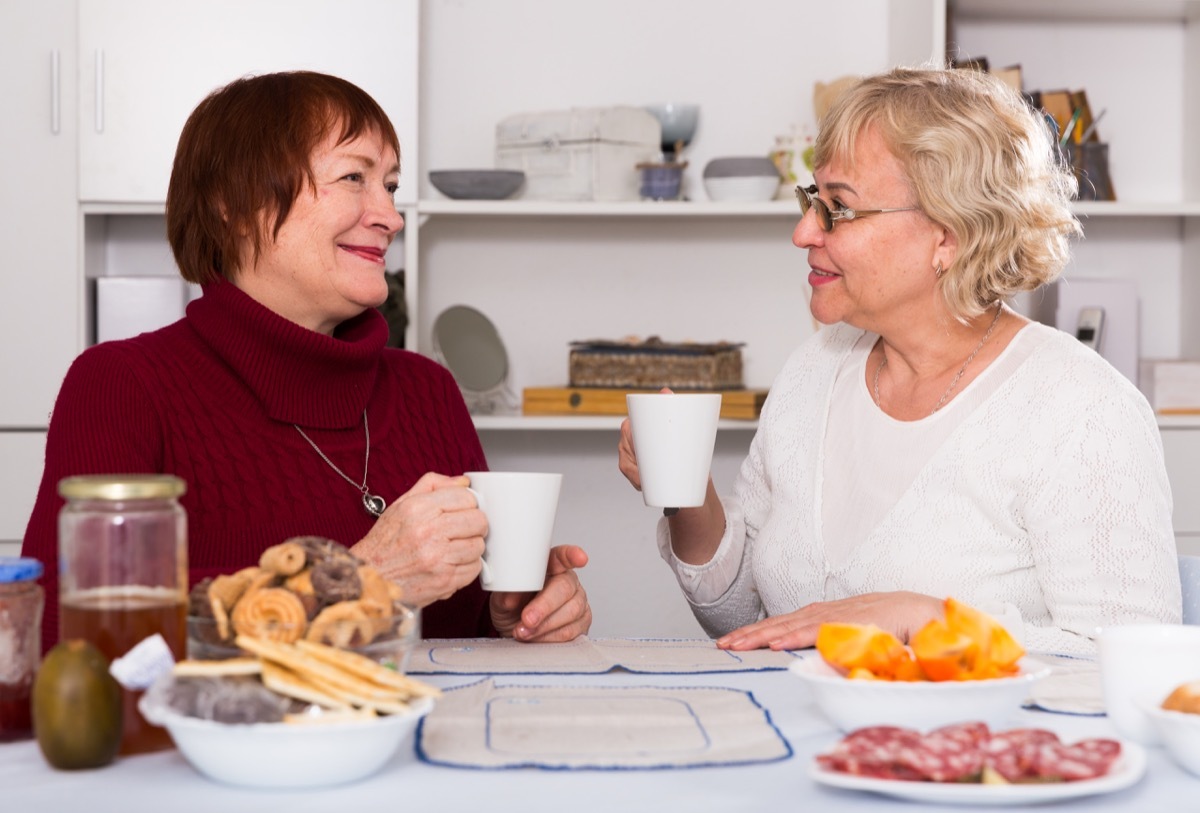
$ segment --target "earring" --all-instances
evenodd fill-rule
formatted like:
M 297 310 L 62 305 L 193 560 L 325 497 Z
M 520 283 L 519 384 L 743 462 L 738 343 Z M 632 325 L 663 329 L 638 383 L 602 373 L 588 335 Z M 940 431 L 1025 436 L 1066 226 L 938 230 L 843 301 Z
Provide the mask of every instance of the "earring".
M 935 277 L 939 278 L 944 274 L 944 270 L 939 260 L 935 268 Z

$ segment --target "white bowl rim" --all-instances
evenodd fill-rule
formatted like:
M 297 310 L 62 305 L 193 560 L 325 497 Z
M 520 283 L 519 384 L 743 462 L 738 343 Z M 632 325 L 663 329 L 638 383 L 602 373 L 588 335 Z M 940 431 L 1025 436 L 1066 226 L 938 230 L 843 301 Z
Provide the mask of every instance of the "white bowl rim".
M 792 661 L 788 668 L 792 673 L 815 684 L 825 686 L 864 687 L 890 691 L 915 693 L 935 691 L 942 692 L 966 692 L 993 687 L 1027 686 L 1049 675 L 1053 668 L 1049 664 L 1026 656 L 1019 661 L 1021 671 L 1016 675 L 993 678 L 946 681 L 905 681 L 849 679 L 839 673 L 818 654 Z

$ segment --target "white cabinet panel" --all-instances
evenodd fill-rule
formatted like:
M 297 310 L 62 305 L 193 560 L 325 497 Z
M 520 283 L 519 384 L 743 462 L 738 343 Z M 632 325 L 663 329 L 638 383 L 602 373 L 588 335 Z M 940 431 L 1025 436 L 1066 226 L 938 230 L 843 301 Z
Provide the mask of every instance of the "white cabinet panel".
M 4 108 L 0 139 L 0 246 L 4 247 L 0 270 L 0 328 L 4 347 L 0 352 L 0 428 L 24 427 L 44 428 L 63 375 L 82 344 L 77 224 L 76 187 L 76 81 L 74 0 L 45 0 L 35 3 L 0 3 L 0 95 Z
M 0 542 L 21 541 L 31 513 L 43 470 L 46 434 L 42 432 L 0 432 L 0 518 Z
M 416 201 L 417 141 L 418 0 L 210 0 L 166 3 L 159 0 L 83 0 L 79 3 L 80 115 L 80 200 L 91 202 L 162 203 L 165 198 L 176 142 L 187 116 L 208 92 L 242 75 L 307 68 L 340 76 L 366 89 L 389 114 L 401 140 L 403 172 L 397 202 Z
M 1171 484 L 1174 506 L 1173 521 L 1176 535 L 1200 534 L 1200 501 L 1196 498 L 1200 491 L 1200 428 L 1192 429 L 1163 428 L 1161 431 L 1167 468 Z

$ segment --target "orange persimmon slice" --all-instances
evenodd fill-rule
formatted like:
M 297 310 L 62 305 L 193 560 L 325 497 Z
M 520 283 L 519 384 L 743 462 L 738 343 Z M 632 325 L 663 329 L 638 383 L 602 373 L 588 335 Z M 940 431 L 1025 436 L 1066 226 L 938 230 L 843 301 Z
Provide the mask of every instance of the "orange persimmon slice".
M 856 670 L 864 670 L 877 678 L 893 680 L 904 674 L 904 679 L 911 679 L 912 654 L 894 635 L 874 625 L 864 625 L 844 623 L 823 623 L 818 630 L 816 648 L 825 660 L 844 674 L 861 674 Z
M 1013 674 L 1018 671 L 1017 662 L 1026 652 L 1004 627 L 987 614 L 948 597 L 945 602 L 945 619 L 948 626 L 969 636 L 979 644 L 979 651 L 966 677 L 973 679 L 990 678 Z

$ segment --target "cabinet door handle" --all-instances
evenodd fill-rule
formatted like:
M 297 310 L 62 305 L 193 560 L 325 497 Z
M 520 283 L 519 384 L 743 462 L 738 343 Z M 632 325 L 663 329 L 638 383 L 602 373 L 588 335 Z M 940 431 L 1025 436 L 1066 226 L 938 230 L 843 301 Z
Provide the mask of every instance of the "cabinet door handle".
M 101 134 L 104 130 L 104 49 L 97 49 L 95 53 L 95 100 L 94 121 L 95 131 Z
M 61 127 L 61 98 L 60 75 L 60 53 L 58 49 L 52 49 L 50 56 L 51 80 L 51 118 L 50 125 L 52 134 L 59 135 Z

